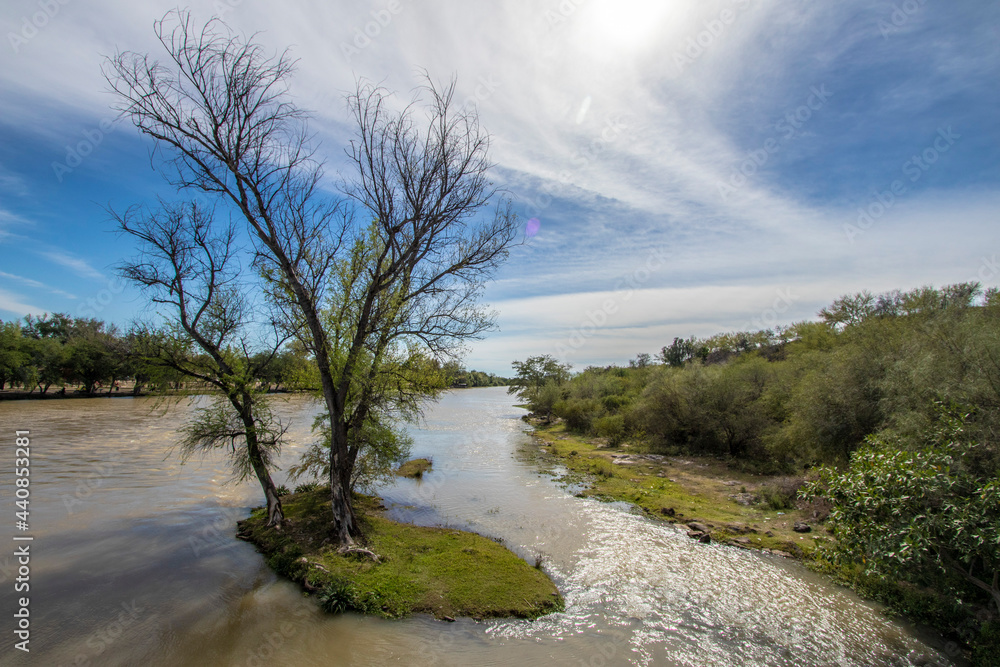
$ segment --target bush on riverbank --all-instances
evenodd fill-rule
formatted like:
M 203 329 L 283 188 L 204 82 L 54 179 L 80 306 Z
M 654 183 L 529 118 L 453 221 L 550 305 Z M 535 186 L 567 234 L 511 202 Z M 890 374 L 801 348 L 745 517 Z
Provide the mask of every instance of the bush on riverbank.
M 802 322 L 774 330 L 720 334 L 704 340 L 676 340 L 659 355 L 664 364 L 651 364 L 646 354 L 625 367 L 589 367 L 571 378 L 557 377 L 558 363 L 534 363 L 532 369 L 553 367 L 552 378 L 519 375 L 514 384 L 533 411 L 563 419 L 571 431 L 617 443 L 632 441 L 660 454 L 710 456 L 731 459 L 748 470 L 766 473 L 791 472 L 822 463 L 844 464 L 869 435 L 904 436 L 915 434 L 934 420 L 934 401 L 953 401 L 976 409 L 966 428 L 981 437 L 993 467 L 1000 470 L 1000 451 L 993 438 L 1000 430 L 1000 338 L 1000 293 L 993 289 L 984 294 L 974 283 L 924 289 L 875 295 L 863 293 L 839 299 L 821 312 L 822 322 Z M 548 385 L 559 389 L 555 402 L 542 390 Z
M 414 613 L 429 613 L 439 618 L 462 616 L 477 618 L 504 617 L 534 618 L 563 609 L 563 600 L 548 577 L 495 541 L 473 533 L 446 528 L 421 527 L 392 521 L 382 516 L 379 500 L 368 496 L 355 496 L 355 509 L 364 533 L 363 550 L 340 554 L 329 546 L 327 492 L 320 489 L 283 497 L 286 522 L 281 532 L 267 528 L 263 510 L 255 510 L 251 517 L 239 523 L 240 535 L 260 548 L 271 568 L 316 593 L 320 603 L 330 612 L 351 610 L 395 619 Z

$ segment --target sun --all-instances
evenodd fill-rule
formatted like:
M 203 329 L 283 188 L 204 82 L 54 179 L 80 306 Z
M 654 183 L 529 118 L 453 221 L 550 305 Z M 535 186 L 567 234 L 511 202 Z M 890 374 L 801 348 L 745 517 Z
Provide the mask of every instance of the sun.
M 580 18 L 581 37 L 597 48 L 606 48 L 616 52 L 641 50 L 655 45 L 659 40 L 670 39 L 687 12 L 687 4 L 662 0 L 593 0 L 581 8 L 583 14 Z

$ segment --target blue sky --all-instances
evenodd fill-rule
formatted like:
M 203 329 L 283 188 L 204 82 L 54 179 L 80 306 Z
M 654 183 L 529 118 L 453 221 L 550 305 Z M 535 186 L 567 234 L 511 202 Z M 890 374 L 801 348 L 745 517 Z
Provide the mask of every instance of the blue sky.
M 219 0 L 194 10 L 201 19 L 216 14 L 277 50 L 289 47 L 300 64 L 291 89 L 298 103 L 313 112 L 312 125 L 334 182 L 350 132 L 343 96 L 358 76 L 380 81 L 407 102 L 423 68 L 438 80 L 457 75 L 462 99 L 472 99 L 493 139 L 494 180 L 511 192 L 523 217 L 540 220 L 539 232 L 515 252 L 485 294 L 498 313 L 499 330 L 469 348 L 467 365 L 506 374 L 510 360 L 550 353 L 576 365 L 623 363 L 641 351 L 654 352 L 677 337 L 806 320 L 840 294 L 973 280 L 1000 286 L 1000 114 L 1000 4 L 993 2 L 806 2 L 802 0 L 567 0 L 547 2 L 265 2 L 261 0 Z M 169 191 L 151 165 L 148 141 L 115 117 L 99 65 L 118 49 L 159 53 L 151 27 L 171 3 L 62 0 L 10 1 L 0 11 L 0 320 L 48 311 L 92 316 L 124 324 L 144 310 L 141 297 L 115 280 L 112 266 L 133 251 L 130 240 L 114 236 L 105 208 L 146 202 Z

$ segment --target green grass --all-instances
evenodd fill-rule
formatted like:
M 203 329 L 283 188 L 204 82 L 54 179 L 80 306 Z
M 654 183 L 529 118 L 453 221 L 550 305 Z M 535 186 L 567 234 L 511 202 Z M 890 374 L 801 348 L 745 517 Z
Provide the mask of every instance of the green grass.
M 353 610 L 394 619 L 414 613 L 428 613 L 440 617 L 466 616 L 475 618 L 504 617 L 534 618 L 563 609 L 563 601 L 556 587 L 545 575 L 495 541 L 473 533 L 446 528 L 421 527 L 391 521 L 382 516 L 378 498 L 355 496 L 355 509 L 364 532 L 363 546 L 379 556 L 378 564 L 363 556 L 341 555 L 325 541 L 328 533 L 326 493 L 320 489 L 282 498 L 287 523 L 281 532 L 267 528 L 263 510 L 255 510 L 250 518 L 239 523 L 241 534 L 258 546 L 268 559 L 268 564 L 279 573 L 316 590 L 320 603 L 329 611 Z
M 806 534 L 795 533 L 792 528 L 796 521 L 812 522 L 808 508 L 784 507 L 776 509 L 766 503 L 749 506 L 742 505 L 729 497 L 743 490 L 750 490 L 768 499 L 772 488 L 784 478 L 755 475 L 732 469 L 717 460 L 687 456 L 679 458 L 690 463 L 685 465 L 669 460 L 665 463 L 613 464 L 612 455 L 638 453 L 628 449 L 602 446 L 602 441 L 583 437 L 568 432 L 563 423 L 549 425 L 533 420 L 535 438 L 548 450 L 543 456 L 556 457 L 571 473 L 565 481 L 585 484 L 580 495 L 611 501 L 625 501 L 637 506 L 649 515 L 666 521 L 684 523 L 695 520 L 709 525 L 713 539 L 748 548 L 778 550 L 801 559 L 813 552 L 818 542 L 831 539 L 820 523 L 813 523 L 813 532 Z
M 432 461 L 424 458 L 419 458 L 404 462 L 395 472 L 396 475 L 418 479 L 422 477 L 424 473 L 432 470 Z

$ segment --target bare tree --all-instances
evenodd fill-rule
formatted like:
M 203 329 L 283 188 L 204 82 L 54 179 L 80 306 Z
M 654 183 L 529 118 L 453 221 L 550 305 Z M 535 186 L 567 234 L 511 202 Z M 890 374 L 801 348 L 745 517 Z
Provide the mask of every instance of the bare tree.
M 285 86 L 294 66 L 286 53 L 270 57 L 253 40 L 236 35 L 216 20 L 196 29 L 187 12 L 174 12 L 154 26 L 171 62 L 164 66 L 142 54 L 120 53 L 110 60 L 105 75 L 120 99 L 120 110 L 166 151 L 170 180 L 178 186 L 218 194 L 232 202 L 247 222 L 255 242 L 257 267 L 270 282 L 269 294 L 286 311 L 286 324 L 299 335 L 315 357 L 330 425 L 329 477 L 333 520 L 331 538 L 347 545 L 359 534 L 351 500 L 352 473 L 361 449 L 378 445 L 365 434 L 378 433 L 392 410 L 410 414 L 441 385 L 428 370 L 422 350 L 438 356 L 455 353 L 463 341 L 480 335 L 491 326 L 494 318 L 477 304 L 483 284 L 506 256 L 516 236 L 517 221 L 504 202 L 487 216 L 483 210 L 498 194 L 487 178 L 489 141 L 472 110 L 454 109 L 454 82 L 442 90 L 429 83 L 424 90 L 430 95 L 426 125 L 418 124 L 416 105 L 394 113 L 386 90 L 362 84 L 348 100 L 358 134 L 347 153 L 357 172 L 345 181 L 346 199 L 328 196 L 320 188 L 322 169 L 309 145 L 302 112 L 289 101 Z M 354 224 L 355 211 L 364 213 L 371 223 Z
M 196 204 L 164 205 L 156 212 L 134 208 L 123 214 L 113 214 L 121 231 L 139 241 L 140 256 L 119 266 L 119 274 L 148 293 L 152 303 L 167 307 L 168 328 L 161 331 L 146 330 L 139 336 L 146 360 L 215 386 L 222 394 L 208 408 L 200 409 L 195 418 L 182 429 L 181 452 L 185 458 L 199 451 L 223 448 L 229 449 L 235 477 L 240 480 L 256 476 L 267 501 L 268 524 L 280 527 L 284 519 L 280 499 L 269 472 L 274 456 L 279 452 L 284 429 L 271 412 L 265 394 L 255 385 L 264 368 L 287 338 L 276 335 L 264 354 L 255 354 L 252 306 L 241 285 L 234 226 L 213 227 L 212 216 Z

